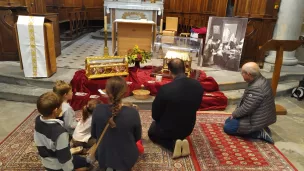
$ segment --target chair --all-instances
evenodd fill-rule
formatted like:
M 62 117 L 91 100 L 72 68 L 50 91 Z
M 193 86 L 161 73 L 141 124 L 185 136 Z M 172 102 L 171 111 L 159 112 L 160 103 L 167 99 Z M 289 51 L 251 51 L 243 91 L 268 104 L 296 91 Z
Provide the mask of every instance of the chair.
M 176 36 L 178 29 L 178 17 L 166 17 L 166 28 L 163 32 L 163 35 L 166 36 Z

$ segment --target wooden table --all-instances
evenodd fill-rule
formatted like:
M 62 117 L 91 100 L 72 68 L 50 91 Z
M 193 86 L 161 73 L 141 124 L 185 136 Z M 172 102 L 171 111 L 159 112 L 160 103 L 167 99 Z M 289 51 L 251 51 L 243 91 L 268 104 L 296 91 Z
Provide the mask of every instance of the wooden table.
M 120 56 L 125 55 L 127 55 L 127 51 L 130 49 L 134 48 L 135 45 L 138 45 L 140 49 L 147 50 L 145 51 L 151 52 L 154 42 L 156 34 L 156 25 L 153 21 L 131 20 L 118 19 L 113 22 L 112 31 L 112 50 L 113 54 L 116 54 Z

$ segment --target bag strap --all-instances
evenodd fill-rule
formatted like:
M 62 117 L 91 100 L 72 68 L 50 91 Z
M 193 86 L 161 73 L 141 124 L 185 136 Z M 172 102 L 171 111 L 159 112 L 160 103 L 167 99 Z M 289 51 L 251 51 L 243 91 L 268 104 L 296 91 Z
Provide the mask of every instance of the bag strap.
M 104 135 L 107 130 L 109 126 L 109 122 L 108 121 L 100 137 L 99 138 L 97 144 L 96 142 L 97 148 L 101 142 L 102 138 L 103 140 Z

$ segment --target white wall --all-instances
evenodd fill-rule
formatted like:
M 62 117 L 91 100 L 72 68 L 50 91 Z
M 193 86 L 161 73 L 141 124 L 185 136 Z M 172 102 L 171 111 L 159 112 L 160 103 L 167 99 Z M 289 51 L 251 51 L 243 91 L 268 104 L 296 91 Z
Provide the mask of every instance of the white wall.
M 297 48 L 299 49 L 297 50 L 295 55 L 299 61 L 299 63 L 304 64 L 304 47 L 300 46 L 302 47 Z M 303 20 L 302 31 L 301 35 L 303 35 L 304 37 L 304 22 Z

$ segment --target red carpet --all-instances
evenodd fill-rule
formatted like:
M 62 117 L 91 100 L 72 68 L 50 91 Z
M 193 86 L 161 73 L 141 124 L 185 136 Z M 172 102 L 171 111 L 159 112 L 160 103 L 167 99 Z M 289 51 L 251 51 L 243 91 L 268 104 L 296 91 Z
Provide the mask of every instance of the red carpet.
M 222 128 L 224 120 L 227 118 L 227 115 L 209 114 L 200 114 L 197 119 L 197 123 L 193 132 L 190 138 L 194 153 L 192 153 L 192 160 L 197 162 L 197 170 L 223 170 L 227 171 L 231 170 L 261 170 L 265 171 L 272 170 L 296 170 L 294 167 L 276 147 L 258 140 L 254 140 L 244 139 L 240 137 L 230 136 L 224 133 Z
M 220 171 L 241 171 L 245 170 L 256 171 L 293 171 L 297 170 L 292 165 L 276 147 L 257 140 L 258 141 L 246 140 L 241 138 L 226 135 L 222 130 L 222 124 L 228 115 L 208 114 L 198 114 L 195 128 L 191 136 L 188 138 L 191 146 L 191 156 L 174 160 L 171 159 L 171 154 L 165 150 L 154 144 L 148 138 L 147 133 L 151 120 L 151 111 L 140 111 L 143 130 L 143 143 L 145 150 L 145 154 L 141 155 L 137 163 L 132 170 L 137 171 L 202 171 L 204 170 L 211 171 L 215 170 Z M 0 144 L 0 171 L 39 170 L 43 170 L 33 142 L 34 120 L 39 113 L 35 111 Z

